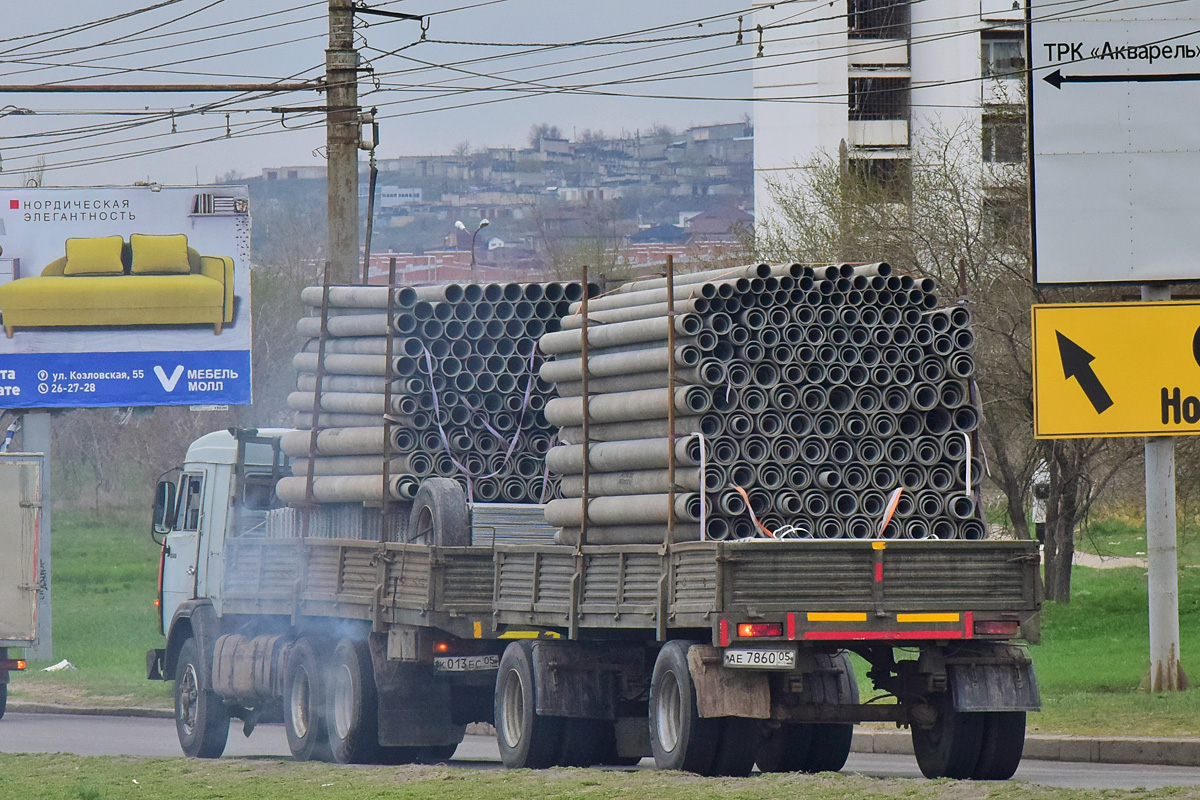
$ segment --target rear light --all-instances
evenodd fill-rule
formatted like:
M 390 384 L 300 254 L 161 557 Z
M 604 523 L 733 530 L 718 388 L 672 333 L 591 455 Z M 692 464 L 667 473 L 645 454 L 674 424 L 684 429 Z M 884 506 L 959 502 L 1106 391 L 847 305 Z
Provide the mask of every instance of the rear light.
M 0 661 L 0 670 L 9 671 L 24 671 L 27 667 L 27 661 L 23 659 L 5 659 Z
M 783 637 L 783 627 L 782 623 L 740 623 L 737 627 L 737 638 L 779 637 Z
M 979 635 L 1010 636 L 1016 636 L 1020 629 L 1020 622 L 1013 620 L 980 620 L 976 619 L 974 623 L 974 634 Z
M 449 644 L 444 642 L 439 642 L 434 645 L 434 653 L 445 653 L 449 652 L 450 648 Z

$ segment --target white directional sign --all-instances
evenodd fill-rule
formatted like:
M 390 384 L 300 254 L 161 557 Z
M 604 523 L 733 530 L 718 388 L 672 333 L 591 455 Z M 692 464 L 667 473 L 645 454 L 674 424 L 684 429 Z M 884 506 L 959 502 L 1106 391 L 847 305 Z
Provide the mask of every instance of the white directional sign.
M 1030 0 L 1031 24 L 1029 42 L 1031 138 L 1030 142 L 1036 281 L 1041 284 L 1200 280 L 1200 0 L 1170 2 L 1070 0 Z

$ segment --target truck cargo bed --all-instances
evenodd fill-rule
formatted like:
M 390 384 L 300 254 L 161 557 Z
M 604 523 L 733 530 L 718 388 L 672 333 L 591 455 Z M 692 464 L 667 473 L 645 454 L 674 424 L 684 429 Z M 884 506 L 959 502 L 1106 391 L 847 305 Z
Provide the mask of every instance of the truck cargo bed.
M 392 623 L 437 627 L 464 638 L 478 635 L 475 623 L 490 629 L 493 563 L 491 547 L 445 548 L 411 544 L 369 542 L 360 540 L 313 538 L 274 539 L 246 537 L 229 542 L 224 583 L 222 614 L 257 614 L 348 618 L 372 621 L 376 627 Z
M 936 541 L 758 540 L 735 542 L 694 542 L 675 545 L 668 558 L 661 546 L 585 546 L 579 559 L 571 546 L 504 545 L 496 548 L 496 618 L 498 623 L 587 628 L 657 628 L 662 613 L 668 628 L 715 628 L 720 617 L 785 622 L 803 639 L 811 621 L 838 622 L 843 632 L 904 628 L 900 622 L 916 615 L 923 630 L 962 639 L 966 622 L 976 613 L 999 612 L 1017 614 L 1026 630 L 1041 601 L 1036 541 Z

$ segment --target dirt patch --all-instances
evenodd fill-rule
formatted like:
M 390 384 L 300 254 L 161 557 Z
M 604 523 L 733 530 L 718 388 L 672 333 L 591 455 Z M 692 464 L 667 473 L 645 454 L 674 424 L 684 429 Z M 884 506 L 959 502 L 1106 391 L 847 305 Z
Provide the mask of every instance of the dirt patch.
M 1116 556 L 1104 556 L 1075 550 L 1073 558 L 1073 565 L 1082 566 L 1099 569 L 1109 569 L 1129 567 L 1147 568 L 1147 562 L 1145 558 L 1122 557 Z

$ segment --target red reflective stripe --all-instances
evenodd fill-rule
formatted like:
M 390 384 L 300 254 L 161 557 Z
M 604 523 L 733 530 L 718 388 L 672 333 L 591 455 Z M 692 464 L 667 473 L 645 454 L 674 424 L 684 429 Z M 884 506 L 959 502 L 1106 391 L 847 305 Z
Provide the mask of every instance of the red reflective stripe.
M 875 582 L 883 582 L 883 566 L 882 562 L 874 564 L 874 578 Z
M 963 614 L 964 620 L 964 638 L 970 639 L 974 637 L 973 618 L 973 612 L 968 611 Z
M 729 645 L 730 641 L 729 622 L 725 619 L 721 619 L 719 623 L 719 642 L 720 646 L 724 647 Z
M 789 612 L 786 618 L 786 624 L 787 638 L 791 640 L 796 640 L 796 617 L 795 613 Z
M 922 631 L 806 631 L 803 639 L 810 640 L 900 640 L 961 639 L 965 638 L 962 630 L 926 630 Z

